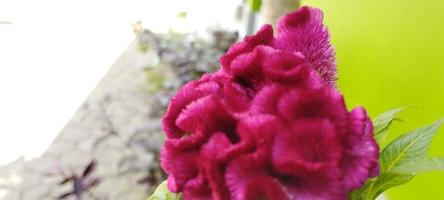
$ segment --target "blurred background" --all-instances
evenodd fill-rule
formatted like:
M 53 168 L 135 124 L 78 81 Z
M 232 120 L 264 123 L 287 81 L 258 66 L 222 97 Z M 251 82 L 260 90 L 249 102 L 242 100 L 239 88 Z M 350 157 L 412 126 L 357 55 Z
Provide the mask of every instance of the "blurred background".
M 336 49 L 339 72 L 339 88 L 344 94 L 349 108 L 359 105 L 364 106 L 373 117 L 388 109 L 405 105 L 421 105 L 402 112 L 401 118 L 407 121 L 406 123 L 394 123 L 391 138 L 425 124 L 429 124 L 439 118 L 444 116 L 444 31 L 444 1 L 436 0 L 413 1 L 397 0 L 358 0 L 354 1 L 338 0 L 331 1 L 315 0 L 308 0 L 303 2 L 323 9 L 326 21 L 332 36 L 332 41 Z M 421 174 L 405 185 L 391 189 L 387 193 L 388 199 L 444 199 L 444 193 L 439 182 L 444 179 L 444 172 L 435 172 L 433 173 Z M 444 129 L 441 128 L 433 142 L 431 151 L 433 155 L 444 155 Z
M 159 119 L 170 97 L 181 84 L 217 67 L 217 59 L 232 43 L 253 32 L 264 22 L 274 22 L 276 13 L 292 10 L 297 5 L 285 0 L 264 1 L 262 8 L 253 6 L 242 0 L 148 0 L 110 1 L 0 0 L 0 89 L 2 96 L 0 103 L 0 199 L 73 199 L 77 193 L 85 199 L 145 199 L 155 185 L 165 177 L 159 169 L 157 153 L 162 140 Z M 338 86 L 345 96 L 349 108 L 361 105 L 367 109 L 372 117 L 391 108 L 408 105 L 421 105 L 403 112 L 400 117 L 407 122 L 395 122 L 390 134 L 392 138 L 413 128 L 430 123 L 444 115 L 444 2 L 440 0 L 406 1 L 398 0 L 354 0 L 305 0 L 300 3 L 324 9 L 325 21 L 331 33 L 332 42 L 336 49 L 339 75 Z M 385 196 L 389 199 L 444 199 L 440 181 L 444 179 L 444 172 L 420 174 L 408 184 L 389 190 Z M 444 155 L 444 130 L 440 129 L 432 145 L 432 155 Z M 74 182 L 81 182 L 86 190 L 75 189 Z

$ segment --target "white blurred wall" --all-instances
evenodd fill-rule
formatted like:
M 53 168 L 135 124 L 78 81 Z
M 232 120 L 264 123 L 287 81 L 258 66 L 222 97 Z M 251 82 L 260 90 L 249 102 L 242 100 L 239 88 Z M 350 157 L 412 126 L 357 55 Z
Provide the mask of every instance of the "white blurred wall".
M 0 0 L 0 165 L 7 163 L 21 156 L 31 158 L 41 154 L 64 126 L 121 52 L 133 38 L 131 23 L 141 20 L 145 27 L 157 31 L 165 32 L 173 26 L 175 30 L 204 32 L 207 26 L 235 27 L 233 20 L 235 8 L 242 0 L 123 0 L 119 1 L 85 0 Z M 176 16 L 181 11 L 188 12 L 187 20 L 178 20 Z M 1 22 L 12 22 L 7 24 Z

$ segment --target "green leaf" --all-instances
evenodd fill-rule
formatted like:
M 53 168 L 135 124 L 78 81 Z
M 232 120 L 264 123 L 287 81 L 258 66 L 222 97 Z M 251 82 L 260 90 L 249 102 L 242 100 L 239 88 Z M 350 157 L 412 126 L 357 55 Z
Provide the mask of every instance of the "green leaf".
M 383 192 L 388 189 L 409 182 L 415 175 L 418 170 L 414 170 L 413 165 L 417 165 L 417 169 L 419 169 L 420 161 L 424 161 L 427 155 L 433 137 L 443 122 L 444 124 L 444 119 L 440 119 L 432 124 L 418 129 L 399 137 L 386 146 L 382 152 L 380 158 L 381 174 L 375 179 L 369 181 L 361 188 L 353 193 L 351 196 L 353 200 L 373 200 Z M 430 161 L 429 169 L 440 169 L 443 159 L 435 159 Z M 386 120 L 379 120 L 378 122 L 386 121 L 391 121 L 396 118 L 394 117 L 399 110 L 391 113 L 391 117 L 386 118 Z M 387 125 L 379 125 L 379 131 L 386 129 L 390 123 L 384 123 Z M 411 166 L 411 170 L 405 170 Z M 426 170 L 424 166 L 421 166 Z
M 375 179 L 370 180 L 362 187 L 357 190 L 353 191 L 350 196 L 350 200 L 373 200 L 375 199 L 386 190 L 392 187 L 394 187 L 405 183 L 411 180 L 416 175 L 412 174 L 403 174 L 387 173 L 383 173 Z
M 350 194 L 350 200 L 373 200 L 375 199 L 381 194 L 388 189 L 406 183 L 411 180 L 415 177 L 415 174 L 405 174 L 385 173 L 381 173 L 377 178 L 369 180 L 364 186 L 354 191 Z
M 439 171 L 444 171 L 444 157 L 434 157 L 436 158 L 431 158 L 416 160 L 409 162 L 404 163 L 392 169 L 393 172 L 400 173 L 410 173 L 414 172 L 418 173 L 422 172 Z
M 251 11 L 255 12 L 259 12 L 261 7 L 262 1 L 260 0 L 248 0 L 248 4 L 251 10 Z
M 147 200 L 182 200 L 182 195 L 179 193 L 173 193 L 168 190 L 166 185 L 166 181 L 164 181 L 158 186 L 154 192 Z
M 349 196 L 350 200 L 366 200 L 371 199 L 366 196 L 370 194 L 368 192 L 370 188 L 373 185 L 375 180 L 368 180 L 362 187 L 351 192 Z
M 369 193 L 370 194 L 368 199 L 372 199 L 372 200 L 376 198 L 382 193 L 387 190 L 393 187 L 401 185 L 406 183 L 413 179 L 415 175 L 414 173 L 407 174 L 387 173 L 382 173 L 375 182 L 372 186 L 372 187 Z
M 389 128 L 392 122 L 395 120 L 398 113 L 411 106 L 405 106 L 407 107 L 403 107 L 390 110 L 381 114 L 377 117 L 376 118 L 373 123 L 374 127 L 374 134 L 375 138 L 379 145 L 384 142 L 385 138 L 386 138 Z
M 444 119 L 441 119 L 432 124 L 415 130 L 396 139 L 389 144 L 382 152 L 380 161 L 382 172 L 390 172 L 393 168 L 398 166 L 404 163 L 413 161 L 416 159 L 421 159 L 426 157 L 433 137 L 440 126 L 444 121 Z

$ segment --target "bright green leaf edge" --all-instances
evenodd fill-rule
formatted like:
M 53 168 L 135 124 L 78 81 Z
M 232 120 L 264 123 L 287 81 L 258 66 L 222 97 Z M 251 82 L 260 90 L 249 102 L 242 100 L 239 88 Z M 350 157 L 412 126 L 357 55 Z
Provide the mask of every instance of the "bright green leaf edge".
M 166 182 L 168 181 L 164 181 L 158 186 L 154 192 L 147 200 L 182 200 L 182 194 L 180 193 L 173 193 L 168 190 Z
M 444 171 L 444 157 L 435 157 L 431 158 L 427 158 L 405 163 L 392 169 L 393 172 L 398 173 L 418 173 L 436 171 Z
M 422 159 L 426 157 L 432 141 L 433 137 L 437 131 L 440 126 L 444 123 L 444 119 L 440 119 L 432 124 L 415 130 L 411 132 L 401 136 L 394 140 L 388 145 L 384 149 L 381 154 L 381 168 L 382 172 L 390 172 L 393 168 L 402 164 L 406 162 L 410 162 L 416 159 Z
M 373 123 L 374 127 L 374 135 L 375 139 L 378 143 L 381 146 L 385 139 L 388 133 L 389 128 L 392 122 L 397 119 L 397 115 L 401 112 L 408 108 L 413 107 L 411 106 L 406 106 L 404 107 L 396 108 L 385 112 L 376 117 Z
M 427 159 L 427 156 L 433 137 L 439 128 L 444 122 L 444 118 L 443 118 L 427 126 L 417 129 L 399 137 L 391 142 L 382 152 L 380 161 L 381 165 L 381 174 L 377 177 L 368 181 L 364 186 L 350 194 L 350 198 L 353 200 L 371 200 L 375 199 L 382 193 L 390 188 L 404 184 L 413 179 L 416 173 L 429 171 L 444 170 L 444 157 L 434 158 Z M 396 116 L 396 114 L 405 109 L 407 107 L 403 107 L 386 112 L 381 115 L 386 116 L 378 119 L 379 127 L 374 130 L 387 131 L 390 124 Z

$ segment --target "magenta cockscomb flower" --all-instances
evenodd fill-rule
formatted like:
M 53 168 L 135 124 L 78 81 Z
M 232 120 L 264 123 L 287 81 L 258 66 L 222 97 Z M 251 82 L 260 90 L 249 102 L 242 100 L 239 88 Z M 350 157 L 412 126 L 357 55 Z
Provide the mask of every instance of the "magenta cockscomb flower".
M 192 81 L 182 87 L 171 101 L 163 120 L 163 127 L 167 137 L 161 153 L 161 163 L 168 176 L 168 188 L 173 192 L 182 192 L 184 199 L 229 199 L 242 200 L 269 199 L 339 200 L 348 199 L 349 192 L 362 186 L 366 180 L 377 175 L 379 171 L 378 161 L 379 149 L 372 135 L 372 123 L 363 108 L 356 108 L 348 112 L 341 94 L 334 88 L 335 76 L 334 52 L 330 46 L 327 29 L 322 25 L 322 12 L 318 9 L 304 7 L 285 16 L 280 21 L 278 27 L 278 35 L 275 39 L 271 26 L 266 25 L 255 35 L 247 37 L 241 42 L 233 46 L 221 59 L 222 69 L 214 73 L 205 75 L 200 80 Z
M 229 50 L 220 60 L 222 67 L 225 71 L 237 71 L 239 67 L 232 63 L 239 55 L 250 53 L 258 46 L 266 46 L 291 53 L 302 53 L 306 58 L 307 63 L 320 74 L 326 84 L 330 85 L 334 85 L 336 78 L 336 73 L 335 54 L 333 49 L 330 44 L 330 37 L 327 29 L 323 24 L 323 14 L 321 10 L 308 7 L 303 7 L 295 12 L 288 14 L 280 19 L 278 25 L 278 34 L 276 38 L 273 37 L 273 31 L 271 25 L 266 25 L 262 26 L 256 35 L 246 37 L 243 41 L 232 46 Z

